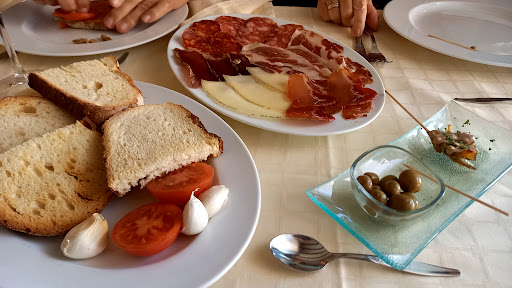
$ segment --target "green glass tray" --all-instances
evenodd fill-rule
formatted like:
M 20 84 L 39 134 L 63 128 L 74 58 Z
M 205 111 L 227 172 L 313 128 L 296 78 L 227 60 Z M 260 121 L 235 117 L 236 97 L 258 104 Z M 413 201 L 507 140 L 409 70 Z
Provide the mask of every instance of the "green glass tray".
M 446 227 L 474 202 L 467 198 L 449 189 L 436 207 L 427 214 L 417 219 L 411 220 L 399 225 L 387 224 L 374 219 L 365 213 L 355 199 L 352 191 L 349 170 L 347 170 L 332 179 L 306 191 L 311 200 L 367 247 L 381 259 L 396 269 L 402 270 Z M 475 143 L 479 150 L 477 160 L 473 162 L 477 170 L 471 170 L 454 163 L 445 156 L 434 151 L 429 138 L 425 131 L 418 126 L 390 144 L 404 148 L 421 160 L 427 166 L 443 179 L 445 183 L 461 190 L 468 194 L 478 198 L 482 195 L 508 171 L 512 168 L 512 132 L 482 118 L 458 104 L 452 101 L 423 124 L 430 130 L 443 129 L 450 125 L 452 130 L 469 132 L 476 137 Z

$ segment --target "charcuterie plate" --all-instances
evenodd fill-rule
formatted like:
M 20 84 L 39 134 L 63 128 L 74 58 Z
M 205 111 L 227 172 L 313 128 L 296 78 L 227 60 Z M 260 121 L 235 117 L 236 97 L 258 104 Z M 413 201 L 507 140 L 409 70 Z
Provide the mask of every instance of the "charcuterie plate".
M 352 49 L 335 39 L 313 29 L 304 26 L 305 30 L 309 30 L 321 35 L 332 42 L 342 46 L 344 49 L 344 56 L 360 64 L 370 72 L 373 78 L 373 83 L 365 86 L 376 91 L 377 95 L 373 102 L 373 109 L 368 113 L 366 117 L 362 117 L 352 120 L 346 120 L 338 113 L 334 114 L 335 120 L 328 122 L 315 120 L 293 119 L 273 119 L 253 118 L 230 109 L 225 106 L 220 104 L 211 98 L 200 88 L 191 88 L 188 79 L 189 70 L 177 60 L 174 54 L 174 48 L 184 49 L 182 35 L 193 23 L 190 23 L 183 26 L 174 34 L 169 43 L 167 53 L 169 62 L 172 69 L 181 83 L 200 101 L 209 107 L 229 117 L 246 124 L 263 129 L 285 134 L 309 136 L 321 136 L 345 133 L 359 129 L 367 125 L 377 118 L 384 106 L 385 101 L 384 86 L 382 81 L 377 72 L 368 62 Z M 238 17 L 246 20 L 252 17 L 264 17 L 272 19 L 279 25 L 292 24 L 297 24 L 286 20 L 258 15 L 248 14 L 228 14 L 223 16 L 227 16 Z M 207 20 L 213 20 L 222 15 L 214 15 L 199 19 L 196 21 Z

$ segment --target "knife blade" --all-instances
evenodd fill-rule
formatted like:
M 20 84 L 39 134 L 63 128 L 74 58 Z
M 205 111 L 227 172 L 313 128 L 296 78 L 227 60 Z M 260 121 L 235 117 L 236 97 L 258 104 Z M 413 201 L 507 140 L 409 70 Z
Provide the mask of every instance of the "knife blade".
M 508 98 L 504 97 L 505 98 L 454 98 L 453 100 L 462 102 L 475 103 L 484 103 L 497 102 L 508 101 L 512 101 L 512 98 Z

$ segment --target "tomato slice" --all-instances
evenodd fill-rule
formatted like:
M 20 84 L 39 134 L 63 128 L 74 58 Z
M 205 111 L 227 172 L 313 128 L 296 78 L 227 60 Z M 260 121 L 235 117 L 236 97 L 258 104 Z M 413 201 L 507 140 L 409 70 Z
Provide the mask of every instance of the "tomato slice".
M 147 188 L 154 197 L 161 201 L 173 203 L 182 207 L 188 202 L 193 191 L 195 196 L 199 196 L 204 191 L 211 187 L 214 174 L 214 168 L 207 164 L 202 162 L 195 162 L 189 165 L 152 180 L 146 186 Z
M 156 254 L 169 247 L 175 240 L 181 230 L 183 222 L 182 211 L 179 207 L 171 203 L 155 202 L 140 207 L 130 212 L 124 216 L 117 222 L 112 231 L 112 239 L 117 246 L 129 253 L 138 256 L 148 256 Z
M 91 19 L 95 17 L 95 14 L 91 12 L 82 13 L 72 12 L 68 12 L 62 9 L 63 8 L 57 8 L 53 14 L 57 17 L 59 17 L 67 20 L 78 21 Z

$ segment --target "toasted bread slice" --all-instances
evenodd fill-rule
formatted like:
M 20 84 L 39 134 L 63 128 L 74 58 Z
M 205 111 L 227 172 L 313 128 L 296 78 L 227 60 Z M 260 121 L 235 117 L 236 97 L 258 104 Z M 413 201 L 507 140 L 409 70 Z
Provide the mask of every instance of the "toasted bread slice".
M 63 67 L 53 68 L 29 74 L 29 86 L 40 93 L 43 97 L 47 98 L 79 119 L 86 117 L 93 121 L 96 125 L 101 126 L 103 122 L 115 114 L 127 108 L 144 104 L 141 91 L 135 86 L 133 80 L 126 74 L 120 70 L 116 57 L 109 56 L 96 60 L 77 62 Z
M 68 125 L 75 123 L 76 119 L 66 111 L 60 108 L 45 98 L 33 96 L 17 96 L 0 99 L 0 154 L 28 140 L 42 135 Z
M 207 131 L 198 118 L 182 106 L 170 103 L 141 106 L 129 109 L 117 114 L 104 123 L 103 128 L 104 133 L 103 138 L 108 186 L 119 196 L 123 196 L 133 187 L 139 185 L 143 187 L 154 178 L 192 163 L 206 160 L 209 156 L 217 157 L 223 152 L 223 143 L 220 137 Z
M 108 188 L 103 160 L 103 149 L 101 133 L 89 130 L 79 122 L 77 122 L 39 137 L 31 139 L 5 152 L 0 155 L 0 224 L 12 229 L 30 234 L 47 236 L 63 234 L 96 212 L 100 212 L 112 198 L 112 194 Z

